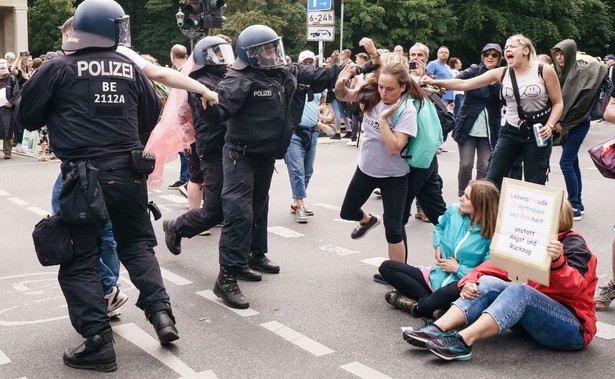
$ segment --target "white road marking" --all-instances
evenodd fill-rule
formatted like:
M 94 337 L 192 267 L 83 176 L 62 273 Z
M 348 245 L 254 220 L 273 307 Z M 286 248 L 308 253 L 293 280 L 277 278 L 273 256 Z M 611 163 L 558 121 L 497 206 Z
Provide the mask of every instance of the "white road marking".
M 610 340 L 615 338 L 615 326 L 598 321 L 596 325 L 597 325 L 597 330 L 596 337 L 602 338 L 603 339 Z
M 196 294 L 205 298 L 239 315 L 239 316 L 246 317 L 254 316 L 259 314 L 259 312 L 254 310 L 250 308 L 244 309 L 237 309 L 229 307 L 223 303 L 224 302 L 214 294 L 212 290 L 205 290 L 203 291 L 196 292 Z
M 349 372 L 354 375 L 364 379 L 391 379 L 391 377 L 381 373 L 371 368 L 360 363 L 355 361 L 344 365 L 339 367 Z
M 28 205 L 29 205 L 29 203 L 17 197 L 11 197 L 7 199 L 17 205 L 23 206 Z
M 293 238 L 302 237 L 305 235 L 285 227 L 279 226 L 271 226 L 267 228 L 268 232 L 278 235 L 285 238 Z
M 218 378 L 212 370 L 196 373 L 193 375 L 188 376 L 184 376 L 178 379 L 216 379 Z
M 194 283 L 189 280 L 179 276 L 179 275 L 175 274 L 168 270 L 163 268 L 161 268 L 161 272 L 162 278 L 171 282 L 179 286 L 188 285 Z
M 338 211 L 342 210 L 340 206 L 323 203 L 315 203 L 314 205 L 324 208 L 333 210 Z
M 0 350 L 0 365 L 7 364 L 7 363 L 11 363 L 11 361 L 5 353 Z
M 357 223 L 357 221 L 348 220 L 337 218 L 335 218 L 334 221 L 338 222 L 353 223 Z
M 10 196 L 10 193 L 6 192 L 7 191 L 0 190 L 0 196 Z
M 361 260 L 362 263 L 364 263 L 377 267 L 379 267 L 382 263 L 388 259 L 389 258 L 381 257 L 374 257 L 372 258 Z
M 132 322 L 127 324 L 113 325 L 113 331 L 143 350 L 150 355 L 183 377 L 192 378 L 205 378 L 205 376 L 195 376 L 205 373 L 197 373 L 167 349 L 161 346 L 159 342 Z
M 335 351 L 309 338 L 286 326 L 276 321 L 271 321 L 260 325 L 299 347 L 311 353 L 316 356 L 320 356 L 334 352 Z
M 161 212 L 161 213 L 165 214 L 166 213 L 170 213 L 174 211 L 174 210 L 164 205 L 159 205 L 157 204 Z
M 360 251 L 355 251 L 347 249 L 342 247 L 331 245 L 327 245 L 323 246 L 320 246 L 319 249 L 329 252 L 334 253 L 340 256 L 343 256 L 353 254 L 360 253 Z
M 46 216 L 51 214 L 52 213 L 48 211 L 41 208 L 36 207 L 32 206 L 34 207 L 28 207 L 27 209 L 34 213 L 42 216 Z
M 185 197 L 178 195 L 171 194 L 167 195 L 160 195 L 159 197 L 174 203 L 181 204 L 183 204 L 187 203 L 187 199 Z

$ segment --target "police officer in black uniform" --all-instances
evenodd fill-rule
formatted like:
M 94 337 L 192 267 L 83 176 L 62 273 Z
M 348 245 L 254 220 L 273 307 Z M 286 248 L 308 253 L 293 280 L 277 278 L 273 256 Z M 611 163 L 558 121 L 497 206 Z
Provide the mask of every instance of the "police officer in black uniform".
M 282 40 L 271 28 L 261 25 L 252 25 L 243 30 L 238 37 L 236 46 L 237 58 L 217 88 L 220 104 L 206 108 L 204 114 L 210 122 L 228 120 L 222 159 L 224 176 L 222 199 L 225 220 L 221 235 L 219 248 L 221 269 L 214 287 L 214 293 L 229 306 L 235 308 L 249 308 L 249 303 L 237 285 L 238 275 L 247 262 L 252 269 L 267 273 L 278 273 L 281 269 L 268 259 L 267 230 L 268 196 L 275 160 L 283 158 L 295 128 L 302 114 L 307 91 L 320 92 L 328 88 L 333 88 L 340 68 L 320 68 L 294 63 L 287 67 Z
M 164 287 L 158 262 L 154 254 L 156 239 L 147 209 L 146 173 L 142 162 L 150 157 L 141 153 L 145 140 L 156 124 L 161 104 L 143 72 L 129 59 L 115 51 L 117 44 L 129 39 L 128 18 L 119 4 L 111 0 L 85 0 L 76 10 L 74 18 L 74 32 L 61 47 L 70 54 L 45 63 L 23 88 L 21 101 L 16 110 L 17 119 L 27 130 L 35 130 L 47 124 L 55 153 L 63 162 L 63 175 L 71 164 L 85 161 L 99 170 L 99 181 L 113 226 L 119 258 L 129 272 L 131 281 L 140 291 L 136 305 L 145 311 L 145 315 L 153 325 L 161 344 L 167 344 L 179 338 L 168 295 Z M 86 340 L 79 346 L 65 351 L 63 359 L 67 366 L 113 372 L 117 368 L 111 328 L 107 314 L 107 306 L 99 279 L 99 247 L 102 224 L 70 225 L 74 248 L 74 259 L 60 266 L 58 279 L 67 302 L 72 325 Z

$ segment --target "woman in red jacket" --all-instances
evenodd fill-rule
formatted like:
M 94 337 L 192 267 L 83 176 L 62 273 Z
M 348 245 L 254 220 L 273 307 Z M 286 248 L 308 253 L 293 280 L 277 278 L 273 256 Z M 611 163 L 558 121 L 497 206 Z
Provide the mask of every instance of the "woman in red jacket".
M 446 360 L 470 360 L 474 342 L 497 335 L 509 329 L 524 331 L 540 344 L 552 349 L 573 351 L 582 349 L 589 344 L 596 332 L 595 303 L 593 296 L 597 282 L 596 269 L 596 258 L 591 252 L 582 236 L 571 231 L 573 223 L 573 210 L 569 202 L 565 201 L 560 214 L 558 241 L 551 241 L 547 247 L 547 252 L 552 259 L 550 283 L 549 287 L 530 281 L 527 285 L 508 282 L 507 273 L 493 266 L 487 261 L 469 272 L 459 283 L 462 295 L 445 314 L 433 324 L 427 324 L 419 330 L 406 330 L 402 336 L 408 343 L 420 347 L 426 347 L 439 358 Z M 465 329 L 458 332 L 455 330 L 467 325 Z

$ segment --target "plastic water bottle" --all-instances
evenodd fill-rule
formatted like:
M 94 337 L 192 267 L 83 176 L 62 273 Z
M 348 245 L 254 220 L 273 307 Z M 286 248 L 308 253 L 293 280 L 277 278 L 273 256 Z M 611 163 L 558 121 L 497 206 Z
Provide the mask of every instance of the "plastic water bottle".
M 533 125 L 533 130 L 535 137 L 536 143 L 538 147 L 543 147 L 548 145 L 547 140 L 544 138 L 540 137 L 539 132 L 540 134 L 540 130 L 543 126 L 542 124 L 538 123 L 534 124 Z

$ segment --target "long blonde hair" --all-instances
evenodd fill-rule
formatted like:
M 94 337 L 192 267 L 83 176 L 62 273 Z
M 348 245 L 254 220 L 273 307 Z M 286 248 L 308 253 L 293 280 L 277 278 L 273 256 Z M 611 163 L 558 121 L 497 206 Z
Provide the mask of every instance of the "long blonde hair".
M 472 216 L 472 222 L 479 224 L 481 229 L 481 236 L 487 239 L 492 239 L 495 232 L 498 211 L 500 192 L 493 182 L 485 180 L 473 180 L 468 184 L 471 188 L 470 199 L 475 212 Z

